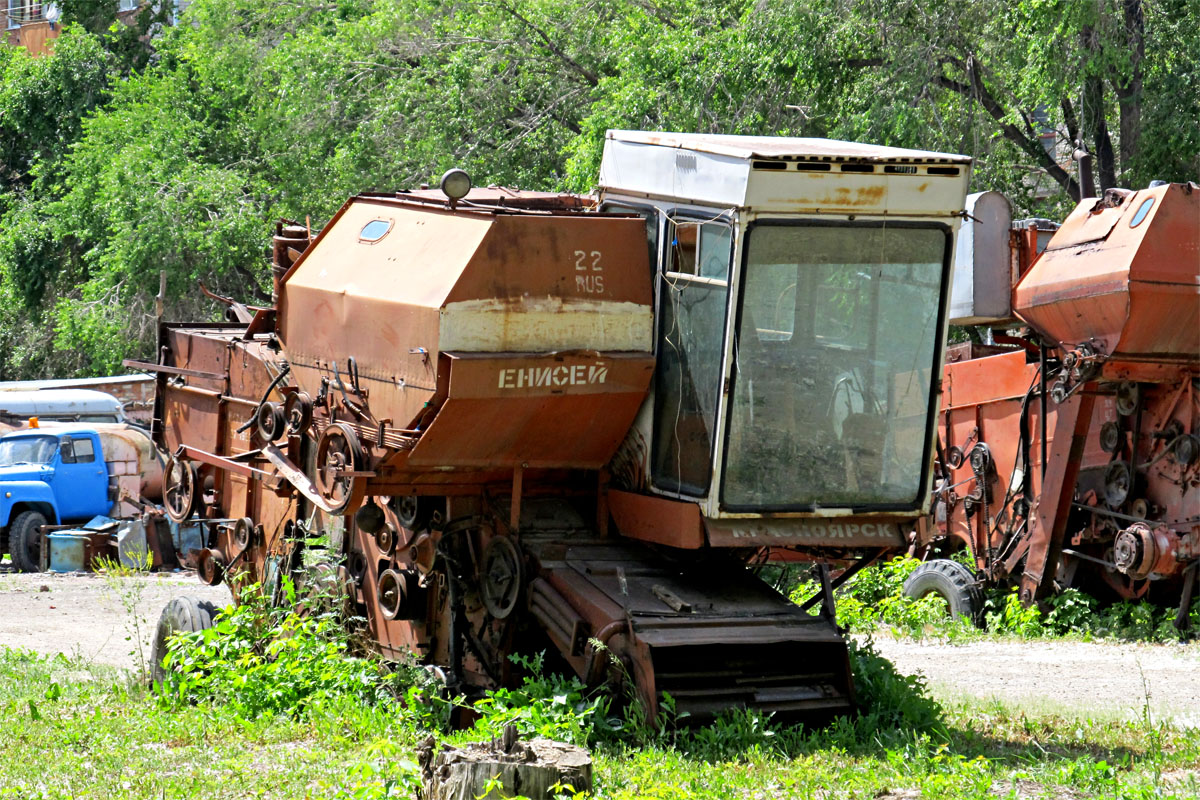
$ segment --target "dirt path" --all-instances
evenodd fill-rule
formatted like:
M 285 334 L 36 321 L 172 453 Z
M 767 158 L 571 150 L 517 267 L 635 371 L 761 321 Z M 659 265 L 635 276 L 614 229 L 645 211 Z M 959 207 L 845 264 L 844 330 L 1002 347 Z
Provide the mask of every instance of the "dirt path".
M 1050 711 L 1112 715 L 1125 718 L 1141 715 L 1148 700 L 1155 718 L 1171 717 L 1181 724 L 1200 725 L 1200 643 L 1184 646 L 1062 642 L 983 641 L 959 645 L 895 640 L 879 635 L 875 647 L 907 674 L 924 674 L 937 697 L 951 699 L 971 696 L 984 700 L 997 698 Z M 175 595 L 190 594 L 222 606 L 231 602 L 227 588 L 203 586 L 191 573 L 167 573 L 110 580 L 100 575 L 1 572 L 0 577 L 0 646 L 28 648 L 46 654 L 61 653 L 127 669 L 137 668 L 139 654 L 134 631 L 140 632 L 146 652 L 162 607 Z
M 958 645 L 898 641 L 879 636 L 875 646 L 905 674 L 924 674 L 936 697 L 954 699 L 965 695 L 987 700 L 995 698 L 1030 705 L 1043 710 L 1070 714 L 1110 715 L 1122 718 L 1141 717 L 1148 703 L 1154 719 L 1172 718 L 1177 724 L 1200 727 L 1200 644 L 1168 645 L 1115 643 L 984 641 Z
M 145 655 L 162 609 L 174 596 L 187 593 L 223 606 L 231 601 L 228 588 L 203 586 L 192 573 L 164 573 L 115 579 L 93 574 L 28 574 L 0 572 L 0 646 L 26 648 L 45 654 L 63 653 L 98 663 L 133 669 L 141 656 L 135 637 L 140 634 Z

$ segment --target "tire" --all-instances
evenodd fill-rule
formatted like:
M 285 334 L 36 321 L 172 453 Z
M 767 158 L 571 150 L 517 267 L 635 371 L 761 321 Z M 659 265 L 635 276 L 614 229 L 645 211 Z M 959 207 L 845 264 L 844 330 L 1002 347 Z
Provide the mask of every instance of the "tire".
M 188 596 L 182 596 L 172 599 L 162 611 L 156 630 L 150 656 L 150 674 L 152 686 L 161 684 L 167 675 L 162 662 L 167 654 L 167 643 L 171 636 L 181 632 L 198 632 L 211 628 L 218 609 L 213 603 Z
M 933 594 L 942 597 L 946 602 L 952 616 L 962 616 L 975 625 L 981 625 L 983 608 L 983 594 L 971 571 L 961 563 L 946 559 L 936 559 L 920 564 L 903 584 L 903 594 L 914 600 Z
M 39 527 L 47 523 L 45 516 L 38 511 L 24 511 L 18 515 L 11 525 L 8 532 L 11 550 L 10 555 L 14 564 L 22 573 L 40 572 L 41 538 Z

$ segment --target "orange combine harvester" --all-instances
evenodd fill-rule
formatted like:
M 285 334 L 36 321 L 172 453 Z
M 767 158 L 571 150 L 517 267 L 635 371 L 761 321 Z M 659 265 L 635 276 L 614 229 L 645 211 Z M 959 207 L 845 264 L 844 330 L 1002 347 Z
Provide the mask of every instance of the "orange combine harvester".
M 920 550 L 935 552 L 967 546 L 984 581 L 1019 585 L 1021 599 L 1029 604 L 1061 588 L 1076 587 L 1103 598 L 1151 599 L 1178 606 L 1176 626 L 1187 627 L 1200 555 L 1200 187 L 1190 184 L 1159 184 L 1140 191 L 1114 189 L 1080 204 L 1037 254 L 1035 225 L 1009 227 L 1003 211 L 976 215 L 975 254 L 957 259 L 954 321 L 1004 328 L 1028 325 L 1024 336 L 996 336 L 997 346 L 961 345 L 951 349 L 944 375 L 933 518 L 915 540 Z M 935 559 L 922 567 L 917 586 L 943 594 L 967 616 L 979 614 L 969 569 L 953 562 Z M 995 198 L 980 207 L 995 209 Z
M 665 694 L 695 721 L 730 707 L 751 707 L 789 717 L 822 717 L 847 711 L 854 701 L 846 645 L 835 624 L 831 580 L 806 608 L 797 607 L 757 577 L 754 568 L 771 549 L 868 561 L 907 546 L 929 505 L 951 259 L 969 177 L 969 158 L 833 141 L 613 131 L 607 135 L 598 199 L 470 187 L 464 172 L 446 173 L 442 190 L 356 196 L 312 239 L 304 228 L 280 228 L 275 241 L 275 304 L 255 310 L 230 302 L 230 324 L 163 324 L 157 361 L 138 365 L 158 373 L 155 439 L 171 455 L 164 492 L 173 517 L 205 522 L 206 547 L 195 555 L 204 580 L 277 586 L 283 575 L 301 575 L 311 543 L 327 538 L 338 585 L 384 656 L 414 655 L 464 693 L 513 680 L 510 653 L 543 651 L 591 685 L 628 681 L 653 721 Z M 212 609 L 179 598 L 166 610 L 161 630 L 208 625 Z

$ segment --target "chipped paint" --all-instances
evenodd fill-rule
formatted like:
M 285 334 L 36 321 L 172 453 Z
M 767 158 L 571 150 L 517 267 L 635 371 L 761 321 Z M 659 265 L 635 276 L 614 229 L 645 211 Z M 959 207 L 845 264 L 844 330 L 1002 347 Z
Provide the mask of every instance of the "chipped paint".
M 649 306 L 636 303 L 550 297 L 501 300 L 490 298 L 448 303 L 441 311 L 439 333 L 440 348 L 446 351 L 494 352 L 545 352 L 559 350 L 584 349 L 606 351 L 652 351 L 652 311 Z

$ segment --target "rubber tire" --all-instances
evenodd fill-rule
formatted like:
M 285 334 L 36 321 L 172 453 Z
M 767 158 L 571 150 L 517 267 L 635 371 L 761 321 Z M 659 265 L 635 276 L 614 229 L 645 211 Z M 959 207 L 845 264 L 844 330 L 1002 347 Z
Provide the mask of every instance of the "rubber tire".
M 163 666 L 163 661 L 167 654 L 167 642 L 170 637 L 179 632 L 197 632 L 211 628 L 219 610 L 213 603 L 190 596 L 181 596 L 173 598 L 162 611 L 156 630 L 150 656 L 150 676 L 152 685 L 161 684 L 165 678 L 166 672 Z
M 984 602 L 983 594 L 971 571 L 959 562 L 946 559 L 935 559 L 923 563 L 914 570 L 903 585 L 903 595 L 913 599 L 919 599 L 931 594 L 935 594 L 946 600 L 951 616 L 962 616 L 976 626 L 981 625 Z
M 14 564 L 22 573 L 40 572 L 40 534 L 37 528 L 48 523 L 45 516 L 39 512 L 30 510 L 19 514 L 9 528 L 10 555 Z

